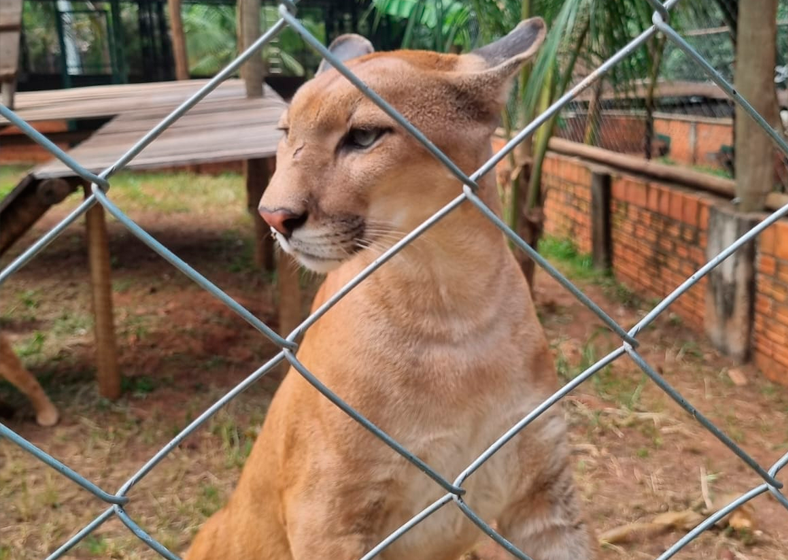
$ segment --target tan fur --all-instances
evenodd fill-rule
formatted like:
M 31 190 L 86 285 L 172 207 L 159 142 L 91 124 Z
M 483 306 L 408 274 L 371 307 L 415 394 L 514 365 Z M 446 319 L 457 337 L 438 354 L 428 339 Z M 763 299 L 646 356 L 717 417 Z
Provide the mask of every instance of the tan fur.
M 552 360 L 525 281 L 501 233 L 469 203 L 463 205 L 364 281 L 306 332 L 297 359 L 345 401 L 451 481 L 482 452 L 558 387 Z M 336 407 L 291 369 L 273 400 L 266 420 L 229 503 L 205 523 L 187 555 L 188 560 L 356 560 L 446 492 Z M 301 87 L 282 123 L 290 131 L 279 147 L 276 172 L 260 204 L 266 212 L 281 210 L 309 216 L 288 241 L 278 235 L 283 247 L 312 269 L 330 270 L 314 301 L 314 311 L 382 252 L 461 192 L 461 184 L 412 138 L 332 69 Z M 497 522 L 503 535 L 536 560 L 589 560 L 596 557 L 574 488 L 562 412 L 554 406 L 501 450 L 465 482 L 467 503 L 484 519 Z M 480 56 L 397 51 L 366 56 L 348 63 L 354 72 L 429 137 L 468 174 L 491 156 L 490 139 L 510 80 L 523 60 L 488 68 Z M 387 560 L 457 560 L 482 535 L 454 504 L 449 504 L 398 539 L 378 557 Z M 336 146 L 351 127 L 384 127 L 393 129 L 367 151 L 344 151 Z M 480 196 L 496 213 L 501 211 L 492 176 L 481 180 Z
M 5 379 L 27 396 L 34 408 L 38 424 L 45 426 L 51 426 L 57 423 L 59 416 L 57 408 L 53 405 L 36 379 L 22 364 L 14 352 L 9 341 L 4 334 L 0 331 L 0 377 Z

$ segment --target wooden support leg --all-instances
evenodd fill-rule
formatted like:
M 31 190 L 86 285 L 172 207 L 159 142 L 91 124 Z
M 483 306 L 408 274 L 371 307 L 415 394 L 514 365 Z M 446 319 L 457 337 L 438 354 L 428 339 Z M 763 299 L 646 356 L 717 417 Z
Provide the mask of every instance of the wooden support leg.
M 302 320 L 301 305 L 300 273 L 299 266 L 290 256 L 284 253 L 280 253 L 278 265 L 279 319 L 279 331 L 282 336 L 287 336 L 295 329 Z
M 17 84 L 15 79 L 11 79 L 13 80 L 0 82 L 0 102 L 7 107 L 12 110 L 14 109 L 14 102 Z
M 99 203 L 86 212 L 87 238 L 93 302 L 97 372 L 100 396 L 110 399 L 117 399 L 121 393 L 121 381 L 118 363 L 113 314 L 112 292 L 108 238 L 104 208 Z M 85 192 L 88 197 L 91 190 L 86 186 Z
M 255 234 L 255 263 L 269 273 L 275 270 L 275 259 L 273 239 L 270 233 L 270 229 L 258 212 L 257 208 L 272 174 L 271 165 L 267 159 L 259 159 L 244 160 L 244 171 L 247 193 L 247 204 L 248 210 L 254 222 Z
M 299 266 L 287 253 L 279 252 L 277 275 L 279 302 L 278 314 L 279 318 L 279 335 L 288 336 L 302 321 L 301 304 L 300 271 Z M 278 378 L 283 378 L 289 368 L 289 363 L 285 361 L 280 367 Z

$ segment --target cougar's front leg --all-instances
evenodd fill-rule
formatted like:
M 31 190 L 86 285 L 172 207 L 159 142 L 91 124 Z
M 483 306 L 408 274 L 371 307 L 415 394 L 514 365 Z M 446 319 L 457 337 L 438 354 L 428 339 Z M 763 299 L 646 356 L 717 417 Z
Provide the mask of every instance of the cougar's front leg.
M 388 514 L 389 502 L 388 489 L 384 486 L 364 483 L 364 479 L 369 474 L 358 472 L 356 484 L 350 483 L 348 479 L 338 482 L 335 477 L 327 476 L 312 486 L 287 506 L 287 529 L 293 560 L 358 560 L 384 539 L 383 522 Z
M 508 508 L 501 520 L 502 534 L 520 549 L 534 560 L 595 560 L 597 556 L 597 543 L 593 531 L 585 519 L 572 475 L 571 467 L 567 464 L 557 477 L 540 488 L 527 499 L 519 501 Z
M 38 424 L 45 426 L 51 426 L 57 423 L 59 417 L 58 410 L 52 403 L 32 373 L 25 368 L 14 352 L 10 343 L 2 333 L 0 333 L 0 377 L 4 378 L 27 396 L 34 408 Z

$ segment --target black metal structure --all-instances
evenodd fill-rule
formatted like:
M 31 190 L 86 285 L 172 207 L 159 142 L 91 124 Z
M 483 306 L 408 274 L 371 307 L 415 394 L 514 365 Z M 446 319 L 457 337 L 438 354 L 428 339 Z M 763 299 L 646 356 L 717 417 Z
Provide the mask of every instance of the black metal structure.
M 167 16 L 167 0 L 25 0 L 18 91 L 53 89 L 117 83 L 138 83 L 174 80 L 174 61 Z M 399 40 L 389 36 L 393 30 L 384 18 L 374 31 L 364 17 L 371 4 L 371 0 L 300 0 L 299 11 L 310 12 L 315 20 L 323 23 L 327 42 L 342 33 L 353 31 L 363 33 L 384 49 L 395 47 Z M 306 77 L 272 73 L 266 80 L 285 97 L 289 97 Z M 310 73 L 316 68 L 315 53 L 305 45 L 297 52 L 288 52 Z M 235 7 L 238 0 L 184 0 L 184 5 Z M 80 33 L 90 33 L 91 28 L 100 28 L 105 41 L 80 41 Z M 84 46 L 85 52 L 75 52 L 74 44 Z M 275 2 L 263 0 L 264 5 L 276 6 Z

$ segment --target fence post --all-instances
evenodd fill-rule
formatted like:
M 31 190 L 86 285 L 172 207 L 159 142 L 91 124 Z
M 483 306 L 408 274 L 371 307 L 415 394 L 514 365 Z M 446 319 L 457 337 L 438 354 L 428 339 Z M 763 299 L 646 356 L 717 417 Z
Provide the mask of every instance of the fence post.
M 254 236 L 255 263 L 266 271 L 272 273 L 275 269 L 275 261 L 273 239 L 270 232 L 270 228 L 265 222 L 258 212 L 258 206 L 272 174 L 271 164 L 268 159 L 260 158 L 244 160 L 243 167 L 247 193 L 247 207 L 254 223 Z
M 753 240 L 744 245 L 716 268 L 709 273 L 706 293 L 705 332 L 717 349 L 737 362 L 742 363 L 749 358 L 755 293 L 755 265 L 756 245 Z M 712 258 L 760 222 L 758 216 L 738 212 L 727 204 L 717 204 L 710 207 L 706 255 L 708 259 Z
M 598 269 L 608 270 L 612 265 L 611 216 L 611 177 L 608 171 L 598 168 L 591 168 L 591 211 L 592 245 L 592 258 L 593 266 Z
M 94 317 L 94 332 L 96 348 L 96 362 L 100 396 L 114 400 L 121 396 L 121 381 L 118 364 L 113 312 L 109 245 L 104 209 L 100 204 L 96 204 L 85 214 Z M 89 185 L 84 185 L 85 197 L 89 197 L 91 193 Z

